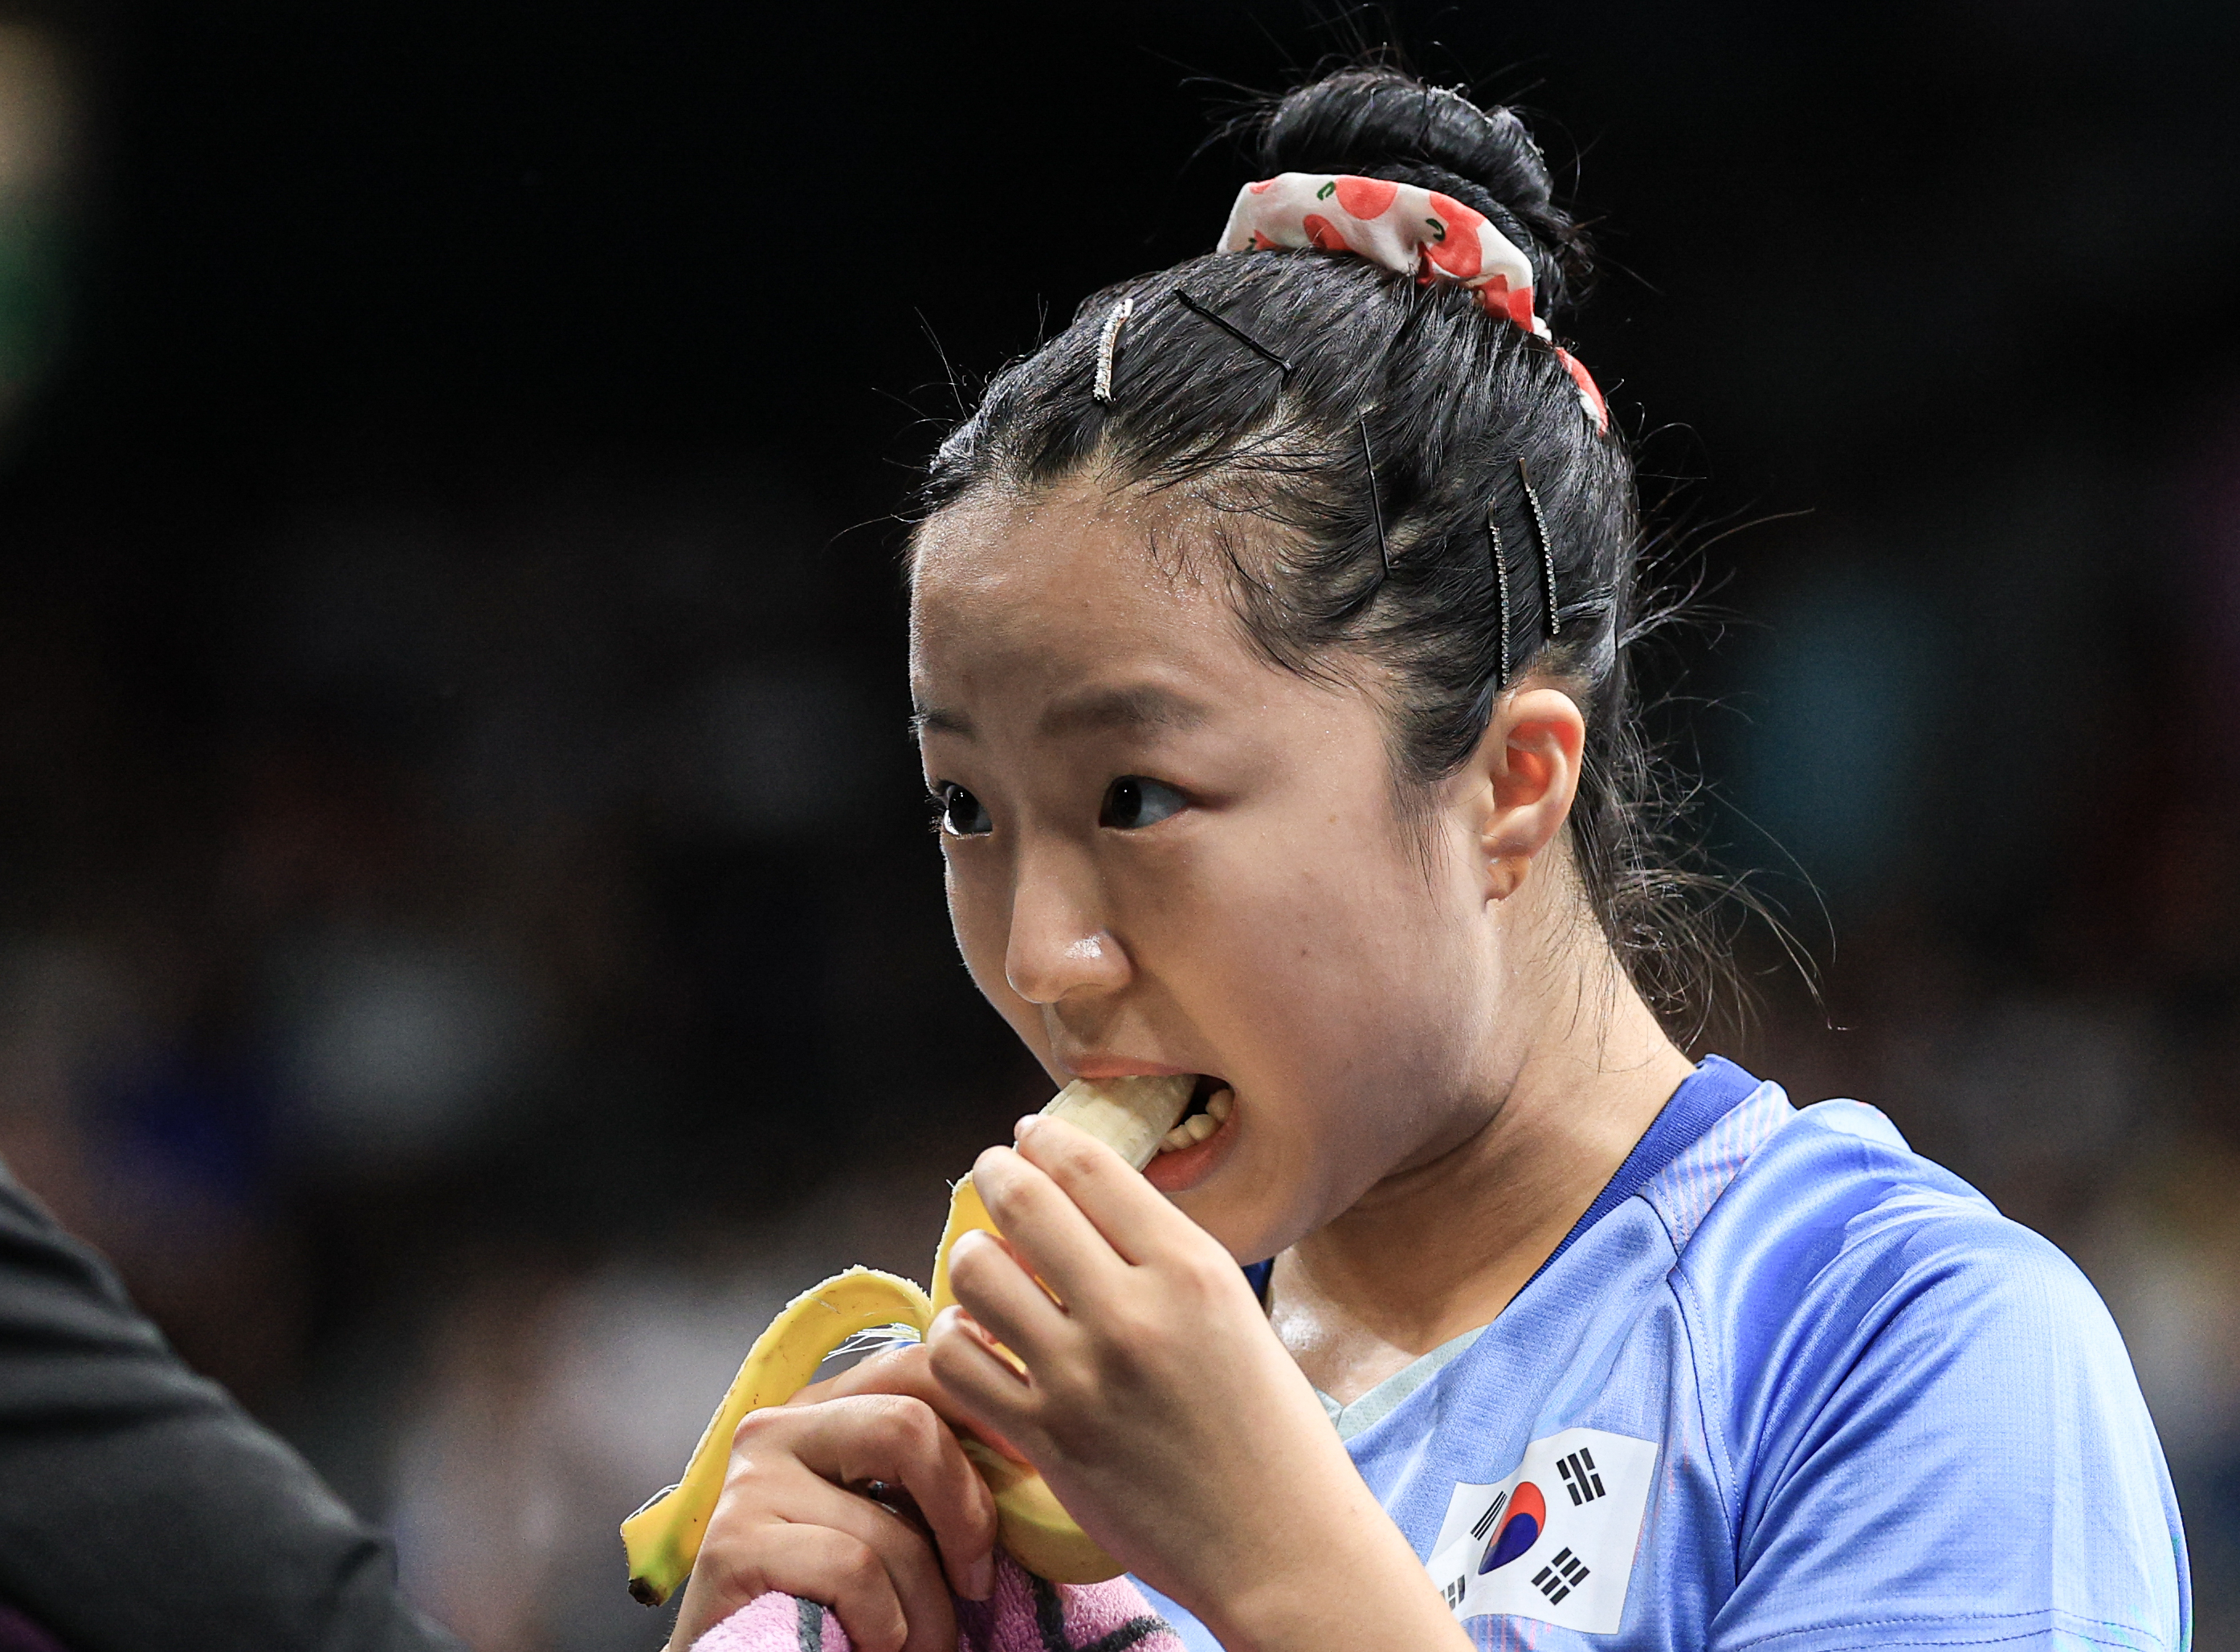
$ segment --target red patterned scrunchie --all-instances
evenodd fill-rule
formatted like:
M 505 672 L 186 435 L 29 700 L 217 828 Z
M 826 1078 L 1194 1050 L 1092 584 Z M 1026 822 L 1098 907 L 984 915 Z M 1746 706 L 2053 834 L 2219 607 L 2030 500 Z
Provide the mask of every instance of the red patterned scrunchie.
M 1581 404 L 1600 433 L 1608 431 L 1607 404 L 1590 373 L 1570 352 L 1552 344 L 1549 328 L 1533 310 L 1533 276 L 1529 260 L 1484 215 L 1443 193 L 1396 182 L 1350 175 L 1285 173 L 1241 189 L 1217 248 L 1225 252 L 1286 247 L 1350 251 L 1393 270 L 1412 274 L 1423 283 L 1452 283 L 1470 290 L 1484 310 L 1550 343 L 1578 389 Z

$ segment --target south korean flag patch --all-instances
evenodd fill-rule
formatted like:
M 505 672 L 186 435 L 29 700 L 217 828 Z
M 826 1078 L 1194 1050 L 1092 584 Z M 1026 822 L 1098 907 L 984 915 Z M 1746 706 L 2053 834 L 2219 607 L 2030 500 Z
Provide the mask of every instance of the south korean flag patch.
M 1516 1473 L 1496 1485 L 1457 1484 L 1427 1567 L 1458 1619 L 1499 1615 L 1528 1618 L 1586 1633 L 1611 1634 L 1618 1631 L 1659 1450 L 1655 1443 L 1601 1430 L 1577 1427 L 1530 1444 Z

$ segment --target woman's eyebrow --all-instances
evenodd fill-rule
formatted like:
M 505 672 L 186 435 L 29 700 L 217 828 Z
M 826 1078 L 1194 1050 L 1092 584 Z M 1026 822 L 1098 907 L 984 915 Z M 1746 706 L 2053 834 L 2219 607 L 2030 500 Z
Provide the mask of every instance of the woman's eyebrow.
M 1206 721 L 1210 711 L 1202 703 L 1161 687 L 1146 685 L 1089 689 L 1059 700 L 1045 711 L 1040 721 L 1040 732 L 1045 736 L 1124 729 L 1161 728 L 1177 729 L 1197 726 Z
M 921 703 L 914 706 L 910 723 L 912 736 L 921 738 L 928 733 L 946 733 L 966 738 L 972 737 L 973 730 L 970 720 L 961 712 Z

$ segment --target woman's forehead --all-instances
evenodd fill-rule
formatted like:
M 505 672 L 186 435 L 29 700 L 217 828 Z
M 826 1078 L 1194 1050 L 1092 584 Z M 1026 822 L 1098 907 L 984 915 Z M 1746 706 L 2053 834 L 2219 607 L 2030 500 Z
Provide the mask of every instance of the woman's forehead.
M 1237 649 L 1237 631 L 1224 589 L 1203 576 L 1182 540 L 1193 528 L 1186 510 L 1080 483 L 1028 497 L 998 496 L 963 501 L 928 523 L 917 541 L 911 576 L 912 670 L 951 671 L 997 655 L 1107 660 L 1132 652 L 1170 658 Z
M 1175 736 L 1235 727 L 1239 718 L 1269 728 L 1329 724 L 1339 685 L 1281 669 L 1250 643 L 1214 558 L 1177 536 L 1206 530 L 1197 508 L 1116 508 L 1110 493 L 1077 490 L 1069 494 L 970 505 L 927 524 L 912 570 L 910 685 L 920 732 L 1057 743 L 1107 736 Z

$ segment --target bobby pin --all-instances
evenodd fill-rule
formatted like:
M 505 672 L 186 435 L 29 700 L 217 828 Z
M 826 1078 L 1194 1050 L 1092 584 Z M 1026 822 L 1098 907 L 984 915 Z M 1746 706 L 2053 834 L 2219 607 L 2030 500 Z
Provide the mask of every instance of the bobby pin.
M 1509 683 L 1511 668 L 1511 645 L 1510 591 L 1501 535 L 1494 513 L 1494 507 L 1490 502 L 1485 520 L 1490 545 L 1490 557 L 1497 581 L 1499 631 L 1499 650 L 1497 687 L 1505 689 Z
M 1538 543 L 1545 586 L 1546 631 L 1550 639 L 1561 635 L 1556 577 L 1550 545 L 1541 506 L 1530 481 L 1524 459 L 1520 456 L 1516 463 Z
M 1123 296 L 1108 315 L 1103 325 L 1093 392 L 1094 398 L 1098 403 L 1110 405 L 1113 399 L 1113 379 L 1116 348 L 1121 328 L 1133 314 L 1133 296 Z
M 1357 423 L 1364 463 L 1369 481 L 1369 494 L 1377 534 L 1381 563 L 1384 576 L 1389 577 L 1392 570 L 1388 543 L 1364 411 L 1357 414 Z
M 1192 311 L 1221 329 L 1274 366 L 1283 376 L 1287 376 L 1293 369 L 1288 361 L 1266 347 L 1226 318 L 1194 298 L 1184 290 L 1178 286 L 1173 290 L 1173 295 Z

